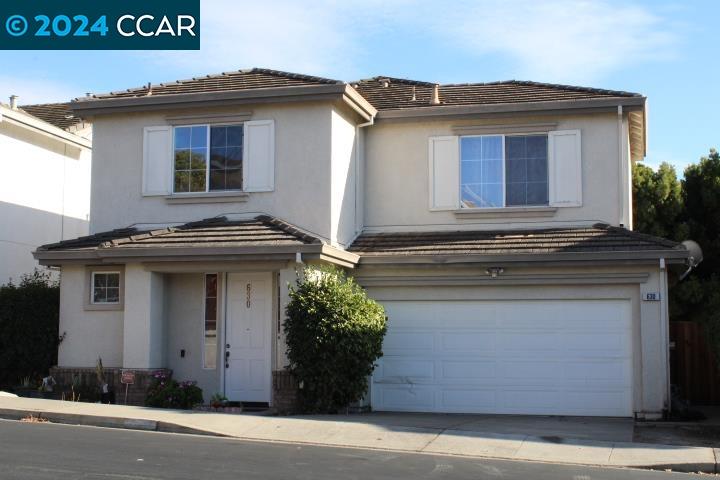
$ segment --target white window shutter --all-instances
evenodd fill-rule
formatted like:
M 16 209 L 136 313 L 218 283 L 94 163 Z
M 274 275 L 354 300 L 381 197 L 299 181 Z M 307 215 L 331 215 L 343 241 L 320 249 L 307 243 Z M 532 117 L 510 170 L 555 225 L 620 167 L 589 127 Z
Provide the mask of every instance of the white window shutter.
M 144 127 L 143 138 L 143 147 L 142 196 L 148 196 L 167 195 L 172 192 L 171 183 L 173 166 L 172 161 L 172 126 L 153 126 L 151 127 Z
M 566 207 L 582 206 L 582 172 L 581 149 L 581 130 L 561 130 L 548 132 L 549 148 L 548 166 L 549 170 L 549 202 L 551 206 Z
M 274 120 L 259 120 L 244 122 L 243 174 L 243 189 L 248 192 L 274 191 L 274 173 L 275 153 Z
M 430 198 L 429 205 L 431 210 L 453 210 L 459 208 L 460 182 L 459 142 L 457 136 L 438 136 L 429 138 L 429 192 Z

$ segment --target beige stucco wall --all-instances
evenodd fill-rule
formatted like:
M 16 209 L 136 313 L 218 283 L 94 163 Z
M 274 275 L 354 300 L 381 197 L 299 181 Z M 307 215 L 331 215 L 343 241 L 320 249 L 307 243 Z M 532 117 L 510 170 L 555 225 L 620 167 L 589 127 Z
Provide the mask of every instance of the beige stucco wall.
M 447 284 L 452 279 L 464 278 L 468 280 L 478 279 L 477 284 L 488 278 L 484 266 L 446 267 L 360 268 L 354 273 L 361 285 L 366 285 L 369 295 L 380 302 L 398 300 L 503 300 L 554 299 L 558 300 L 599 299 L 625 299 L 631 301 L 633 337 L 633 401 L 635 414 L 654 416 L 660 414 L 667 406 L 668 371 L 667 366 L 667 316 L 662 311 L 663 302 L 650 302 L 641 300 L 645 292 L 657 292 L 666 297 L 662 282 L 665 272 L 652 265 L 595 267 L 565 267 L 545 268 L 514 267 L 506 265 L 505 272 L 500 277 L 505 284 L 497 285 L 487 281 L 478 285 Z M 414 282 L 424 278 L 423 286 L 373 286 L 371 281 L 386 277 L 399 277 L 403 276 Z M 554 279 L 534 280 L 510 280 L 514 276 L 541 276 L 553 273 Z M 626 276 L 636 274 L 647 276 L 640 282 L 636 281 L 608 280 L 607 278 Z M 558 284 L 558 277 L 579 275 L 587 278 Z
M 218 319 L 218 344 L 217 369 L 206 369 L 203 365 L 204 309 L 204 274 L 198 273 L 166 274 L 166 298 L 167 306 L 165 344 L 165 365 L 173 371 L 173 377 L 179 381 L 194 380 L 203 391 L 206 401 L 216 392 L 220 391 L 220 376 L 222 371 L 221 356 L 222 350 L 220 343 L 224 326 L 222 319 Z M 218 286 L 219 295 L 223 290 L 222 285 Z M 181 350 L 185 350 L 185 358 L 181 357 Z
M 356 194 L 358 186 L 358 161 L 356 153 L 357 144 L 355 123 L 349 114 L 336 107 L 332 111 L 331 191 L 331 215 L 332 243 L 346 248 L 354 239 L 358 232 L 356 228 L 357 202 Z
M 381 121 L 369 129 L 364 147 L 366 152 L 365 185 L 365 227 L 370 230 L 431 230 L 465 228 L 469 229 L 532 228 L 548 226 L 571 226 L 603 222 L 615 225 L 620 223 L 620 201 L 629 202 L 629 197 L 621 194 L 617 114 L 592 114 L 591 115 L 497 118 L 493 119 L 386 122 Z M 428 138 L 432 136 L 454 135 L 452 127 L 464 125 L 495 125 L 544 123 L 557 123 L 555 130 L 580 129 L 582 137 L 582 162 L 583 206 L 561 208 L 551 217 L 498 216 L 482 218 L 461 217 L 450 211 L 429 211 Z
M 243 213 L 252 214 L 265 213 L 279 217 L 326 239 L 331 238 L 331 186 L 330 175 L 332 104 L 326 103 L 297 103 L 261 105 L 245 105 L 229 108 L 178 110 L 157 112 L 106 115 L 94 117 L 94 143 L 92 177 L 92 205 L 90 219 L 90 230 L 96 232 L 136 224 L 162 224 L 187 222 L 223 214 Z M 168 116 L 199 115 L 209 113 L 239 114 L 252 111 L 251 120 L 273 119 L 275 123 L 275 188 L 273 192 L 251 193 L 246 202 L 182 204 L 168 204 L 164 197 L 143 197 L 141 193 L 142 173 L 143 127 L 166 125 Z
M 59 333 L 66 336 L 59 346 L 58 365 L 62 367 L 94 367 L 99 356 L 106 367 L 123 367 L 123 310 L 98 311 L 86 309 L 85 299 L 88 292 L 86 266 L 67 266 L 62 267 L 60 295 L 60 314 Z

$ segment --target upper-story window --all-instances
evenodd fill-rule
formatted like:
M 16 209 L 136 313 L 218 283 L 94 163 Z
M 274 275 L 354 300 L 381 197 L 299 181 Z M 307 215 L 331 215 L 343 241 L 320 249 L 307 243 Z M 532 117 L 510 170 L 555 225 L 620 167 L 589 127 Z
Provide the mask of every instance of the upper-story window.
M 179 193 L 239 190 L 243 189 L 243 173 L 242 169 L 243 157 L 243 125 L 225 125 L 219 126 L 197 125 L 195 126 L 179 126 L 174 128 L 174 182 L 173 192 Z
M 537 206 L 548 205 L 549 196 L 548 185 L 548 135 L 489 135 L 487 136 L 465 136 L 460 138 L 460 158 L 461 162 L 460 177 L 461 184 L 460 188 L 461 206 L 467 208 L 484 208 L 522 206 Z

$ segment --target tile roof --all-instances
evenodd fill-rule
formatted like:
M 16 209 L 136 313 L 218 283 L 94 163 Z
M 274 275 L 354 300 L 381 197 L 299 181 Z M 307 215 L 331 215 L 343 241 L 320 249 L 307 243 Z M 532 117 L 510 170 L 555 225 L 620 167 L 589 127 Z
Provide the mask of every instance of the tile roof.
M 224 217 L 215 217 L 174 227 L 141 231 L 134 228 L 119 229 L 41 246 L 37 251 L 58 251 L 124 248 L 169 248 L 192 247 L 243 247 L 266 246 L 295 246 L 311 244 L 319 244 L 320 240 L 303 232 L 291 225 L 273 217 L 263 215 L 250 220 L 231 221 Z
M 93 95 L 77 99 L 78 103 L 87 101 L 120 98 L 138 98 L 177 94 L 223 92 L 296 86 L 345 85 L 343 81 L 320 77 L 260 68 L 253 68 L 164 83 Z M 440 105 L 455 106 L 537 102 L 567 100 L 581 100 L 626 97 L 643 98 L 640 94 L 621 91 L 525 81 L 510 80 L 498 82 L 454 84 L 439 85 Z M 429 103 L 435 83 L 380 76 L 349 83 L 377 110 L 385 110 L 437 106 Z
M 127 90 L 92 95 L 78 100 L 138 97 L 192 93 L 232 91 L 264 88 L 337 84 L 342 84 L 342 81 L 320 77 L 260 68 L 248 69 L 198 77 L 153 85 L 127 89 Z
M 75 116 L 70 108 L 68 103 L 51 103 L 47 104 L 39 104 L 19 106 L 21 110 L 45 122 L 62 129 L 67 129 L 82 122 L 82 119 Z
M 365 233 L 358 237 L 348 250 L 363 257 L 370 256 L 454 255 L 552 254 L 557 253 L 637 252 L 642 251 L 676 250 L 683 251 L 685 247 L 672 241 L 602 224 L 597 224 L 588 228 L 562 228 L 538 230 L 470 231 L 425 232 L 417 233 Z
M 580 100 L 625 97 L 643 97 L 639 94 L 629 92 L 526 81 L 511 80 L 498 82 L 454 84 L 439 85 L 440 106 L 445 105 L 452 106 L 534 102 L 568 100 Z M 383 110 L 437 106 L 430 103 L 432 92 L 435 84 L 411 80 L 388 77 L 375 77 L 350 83 L 366 100 L 379 110 Z

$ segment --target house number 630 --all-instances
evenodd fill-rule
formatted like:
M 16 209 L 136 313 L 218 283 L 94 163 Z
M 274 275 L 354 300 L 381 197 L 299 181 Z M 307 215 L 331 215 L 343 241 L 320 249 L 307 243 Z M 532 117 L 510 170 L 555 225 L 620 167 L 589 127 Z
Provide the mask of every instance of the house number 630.
M 249 308 L 251 307 L 251 300 L 252 286 L 251 282 L 246 285 L 246 307 Z

